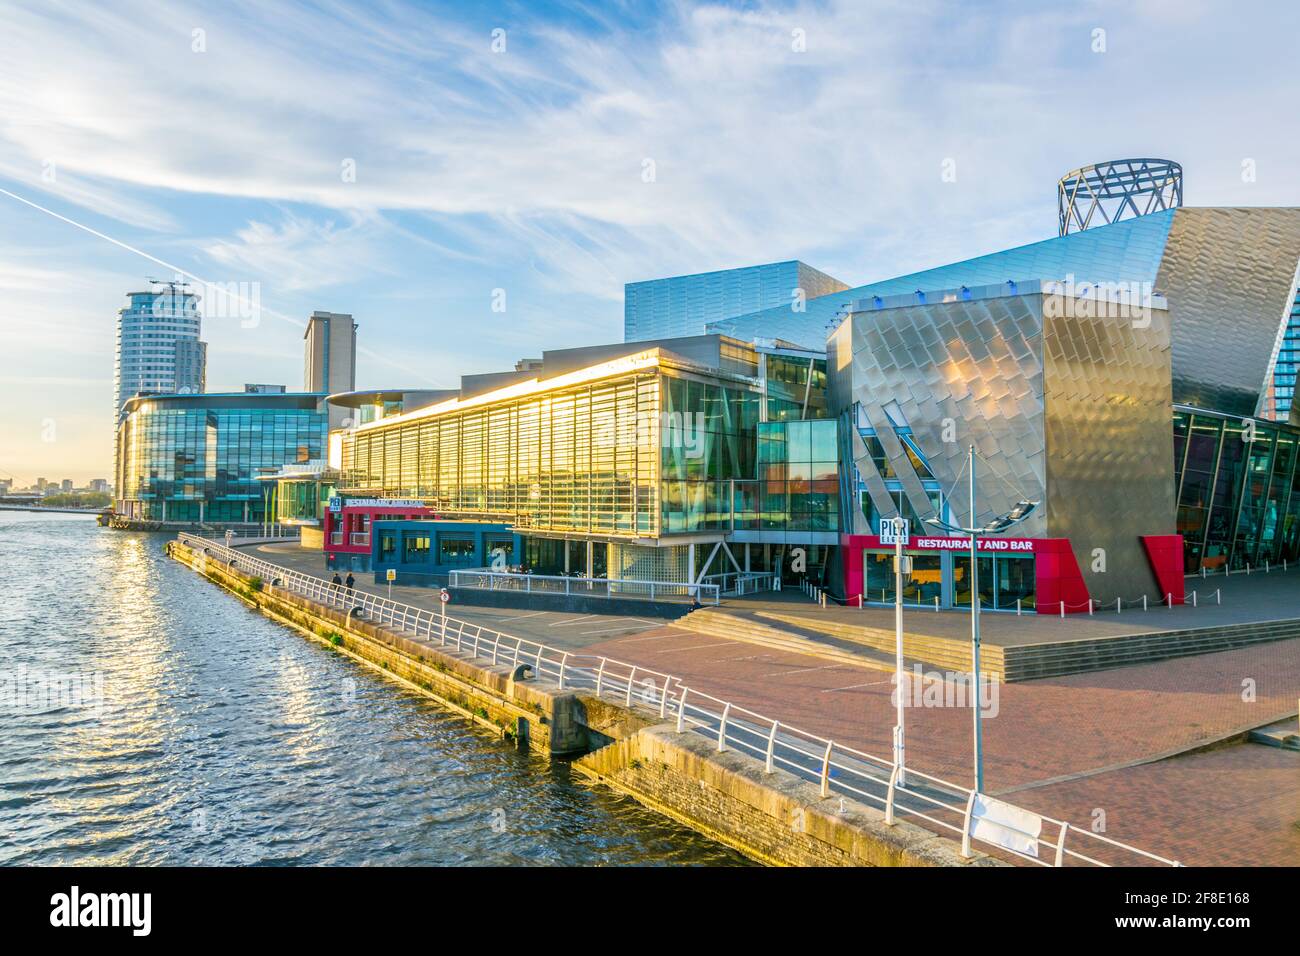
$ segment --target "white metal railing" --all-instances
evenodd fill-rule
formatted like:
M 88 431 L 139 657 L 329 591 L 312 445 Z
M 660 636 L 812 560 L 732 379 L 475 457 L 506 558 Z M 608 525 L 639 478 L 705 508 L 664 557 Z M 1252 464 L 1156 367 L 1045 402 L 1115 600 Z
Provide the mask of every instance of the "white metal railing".
M 198 535 L 181 533 L 177 540 L 206 557 L 327 606 L 347 608 L 369 622 L 387 625 L 397 632 L 491 664 L 527 665 L 536 676 L 556 681 L 560 688 L 590 690 L 597 695 L 657 708 L 660 718 L 675 720 L 677 731 L 703 734 L 721 751 L 734 748 L 763 762 L 766 773 L 781 768 L 818 785 L 823 796 L 840 795 L 879 807 L 890 826 L 903 817 L 934 832 L 958 838 L 967 857 L 973 842 L 1026 863 L 1048 866 L 1180 865 L 1175 861 L 1054 818 L 1038 815 L 1044 829 L 1038 834 L 1018 833 L 1033 842 L 1034 854 L 986 841 L 972 833 L 975 791 L 906 766 L 906 784 L 899 782 L 898 767 L 891 761 L 796 728 L 687 686 L 668 674 L 606 657 L 561 650 L 444 615 L 439 611 L 408 605 L 357 590 L 347 590 L 321 578 L 277 566 Z
M 731 571 L 706 575 L 701 578 L 702 583 L 715 584 L 720 588 L 722 594 L 740 596 L 774 589 L 777 575 L 773 572 L 741 572 Z
M 449 571 L 449 586 L 454 587 L 542 594 L 557 594 L 587 596 L 601 598 L 629 598 L 643 600 L 658 600 L 687 599 L 697 595 L 702 604 L 718 605 L 720 598 L 720 587 L 714 584 L 655 581 L 636 579 L 613 579 L 529 574 L 499 571 L 484 568 Z

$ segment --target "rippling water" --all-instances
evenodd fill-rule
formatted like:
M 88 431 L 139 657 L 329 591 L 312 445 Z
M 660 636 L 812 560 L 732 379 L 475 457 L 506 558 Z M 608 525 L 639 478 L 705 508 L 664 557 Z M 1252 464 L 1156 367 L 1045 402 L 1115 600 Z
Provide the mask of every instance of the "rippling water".
M 591 787 L 567 766 L 519 751 L 436 705 L 274 624 L 162 554 L 165 537 L 100 530 L 92 517 L 0 512 L 0 812 L 0 864 L 736 864 L 737 855 L 606 790 Z M 84 677 L 83 698 L 47 695 L 41 678 L 52 675 Z M 103 701 L 95 696 L 96 677 L 102 677 Z

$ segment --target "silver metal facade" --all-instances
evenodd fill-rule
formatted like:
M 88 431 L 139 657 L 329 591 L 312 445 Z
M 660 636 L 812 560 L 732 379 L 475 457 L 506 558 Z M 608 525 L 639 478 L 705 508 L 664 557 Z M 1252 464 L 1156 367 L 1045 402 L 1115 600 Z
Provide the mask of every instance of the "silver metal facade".
M 1118 303 L 1061 295 L 1057 284 L 1025 283 L 1015 295 L 1000 286 L 929 296 L 929 305 L 907 296 L 859 303 L 832 339 L 828 350 L 833 408 L 839 412 L 859 407 L 873 427 L 911 507 L 922 518 L 935 513 L 894 427 L 900 416 L 946 494 L 952 513 L 966 521 L 970 508 L 963 475 L 967 446 L 973 442 L 982 460 L 977 478 L 978 523 L 1009 510 L 1021 496 L 1043 504 L 1018 530 L 1019 537 L 1069 537 L 1088 586 L 1097 600 L 1140 599 L 1144 581 L 1149 598 L 1159 595 L 1138 535 L 1173 533 L 1175 510 L 1171 429 L 1169 316 L 1160 299 L 1139 312 Z M 878 469 L 859 441 L 851 453 L 876 508 L 884 515 L 896 514 Z M 1104 565 L 1096 561 L 1095 548 L 1104 550 Z
M 1300 250 L 1300 208 L 1183 208 L 1174 215 L 1154 289 L 1168 300 L 1173 318 L 1172 355 L 1173 401 L 1240 416 L 1262 415 L 1267 394 L 1270 360 L 1287 317 Z

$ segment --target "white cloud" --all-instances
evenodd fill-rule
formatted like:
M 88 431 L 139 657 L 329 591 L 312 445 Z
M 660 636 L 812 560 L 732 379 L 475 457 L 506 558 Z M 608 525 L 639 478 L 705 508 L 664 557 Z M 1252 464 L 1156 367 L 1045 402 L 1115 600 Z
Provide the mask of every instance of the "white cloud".
M 232 4 L 218 9 L 127 3 L 109 9 L 12 7 L 4 13 L 0 110 L 14 119 L 0 134 L 0 174 L 37 169 L 42 157 L 58 156 L 69 199 L 136 222 L 173 219 L 159 189 L 304 204 L 336 211 L 345 226 L 259 221 L 210 247 L 219 260 L 254 269 L 259 262 L 288 268 L 293 282 L 319 282 L 340 274 L 330 266 L 349 259 L 358 275 L 382 266 L 359 251 L 384 239 L 367 215 L 377 210 L 420 210 L 444 219 L 484 215 L 513 240 L 540 240 L 536 260 L 554 282 L 589 281 L 607 298 L 617 298 L 621 282 L 677 270 L 715 268 L 795 256 L 838 259 L 851 279 L 917 266 L 957 223 L 984 219 L 990 226 L 972 253 L 1050 234 L 1052 178 L 1068 167 L 1139 147 L 1160 153 L 1178 119 L 1192 120 L 1191 91 L 1205 86 L 1190 62 L 1172 60 L 1179 48 L 1151 27 L 1162 5 L 1086 4 L 1048 11 L 1010 7 L 981 15 L 965 5 L 933 2 L 799 4 L 738 9 L 718 5 L 670 7 L 653 28 L 600 25 L 582 34 L 503 14 L 509 50 L 493 55 L 485 17 L 472 28 L 410 5 L 355 13 L 347 7 Z M 1108 26 L 1112 54 L 1092 56 L 1089 32 L 1098 21 Z M 1042 211 L 1036 235 L 1007 212 L 1028 204 Z M 1151 60 L 1165 53 L 1158 75 L 1129 53 L 1136 46 Z M 206 29 L 206 53 L 191 52 L 191 29 Z M 957 183 L 941 182 L 940 163 L 956 160 Z M 1216 36 L 1224 63 L 1245 53 Z M 357 182 L 343 182 L 340 163 L 356 160 Z M 1248 195 L 1276 202 L 1281 182 Z M 646 158 L 656 162 L 656 182 L 641 181 Z M 802 30 L 807 52 L 792 50 L 793 30 Z M 1257 110 L 1275 91 L 1254 87 Z M 1259 149 L 1291 148 L 1288 137 Z M 1135 97 L 1145 79 L 1153 93 Z

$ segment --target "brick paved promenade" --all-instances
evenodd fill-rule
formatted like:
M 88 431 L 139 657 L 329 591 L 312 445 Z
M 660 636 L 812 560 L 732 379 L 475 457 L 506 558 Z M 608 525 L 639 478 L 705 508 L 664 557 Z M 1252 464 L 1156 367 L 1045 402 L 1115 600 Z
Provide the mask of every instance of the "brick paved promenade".
M 997 714 L 984 720 L 986 791 L 1089 829 L 1096 809 L 1105 810 L 1107 835 L 1191 864 L 1300 864 L 1300 754 L 1254 744 L 1235 744 L 1207 752 L 1152 762 L 1296 713 L 1300 689 L 1299 639 L 1092 673 L 998 685 Z M 673 674 L 690 686 L 800 728 L 888 758 L 893 721 L 892 675 L 678 629 L 645 618 L 461 607 L 453 608 L 454 615 L 534 640 L 605 655 Z M 909 708 L 907 737 L 909 762 L 926 772 L 970 785 L 971 721 L 968 708 Z M 1098 620 L 987 617 L 1000 628 L 1072 628 L 1071 637 L 1094 636 Z M 259 556 L 321 575 L 320 555 L 286 553 L 275 544 Z M 1230 579 L 1238 597 L 1268 595 L 1263 575 Z M 427 606 L 436 604 L 436 590 L 397 587 L 393 597 Z M 1281 574 L 1270 576 L 1282 607 L 1299 600 Z M 965 616 L 939 614 L 945 628 L 969 627 Z M 1178 608 L 1158 618 L 1190 616 L 1195 610 Z

